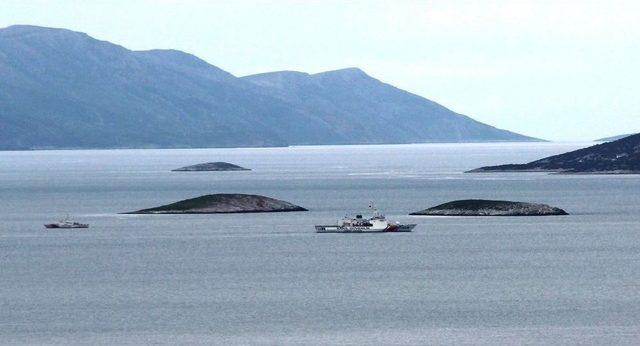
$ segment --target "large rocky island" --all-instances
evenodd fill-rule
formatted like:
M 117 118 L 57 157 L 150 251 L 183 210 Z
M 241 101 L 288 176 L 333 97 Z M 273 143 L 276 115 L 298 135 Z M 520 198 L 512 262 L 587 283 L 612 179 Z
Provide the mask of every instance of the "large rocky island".
M 568 215 L 568 213 L 562 209 L 543 204 L 527 203 L 523 202 L 501 201 L 473 199 L 471 200 L 461 200 L 445 203 L 435 207 L 412 213 L 409 215 L 442 216 L 536 216 L 559 215 Z
M 251 170 L 240 166 L 225 162 L 207 162 L 209 163 L 204 163 L 188 166 L 187 166 L 172 170 L 173 171 L 189 172 L 198 171 L 247 171 Z
M 640 174 L 640 133 L 611 142 L 601 144 L 559 155 L 549 157 L 525 164 L 511 164 L 478 168 L 468 172 L 469 173 L 502 172 L 547 172 L 593 174 Z
M 305 208 L 280 200 L 258 195 L 240 194 L 212 194 L 184 200 L 162 206 L 125 213 L 123 214 L 202 214 L 225 213 L 246 213 L 269 212 L 279 212 L 308 211 Z

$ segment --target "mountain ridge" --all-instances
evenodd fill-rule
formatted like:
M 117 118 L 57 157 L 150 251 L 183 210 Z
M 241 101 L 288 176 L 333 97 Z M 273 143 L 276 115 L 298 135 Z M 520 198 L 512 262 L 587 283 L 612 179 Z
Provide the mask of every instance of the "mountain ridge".
M 492 127 L 450 110 L 432 101 L 377 80 L 356 67 L 312 74 L 292 71 L 237 77 L 191 54 L 171 49 L 159 49 L 136 51 L 71 30 L 19 25 L 0 29 L 0 86 L 5 92 L 0 95 L 0 150 L 16 150 L 46 148 L 140 148 L 249 147 L 330 144 L 369 144 L 480 141 L 530 141 L 535 139 Z

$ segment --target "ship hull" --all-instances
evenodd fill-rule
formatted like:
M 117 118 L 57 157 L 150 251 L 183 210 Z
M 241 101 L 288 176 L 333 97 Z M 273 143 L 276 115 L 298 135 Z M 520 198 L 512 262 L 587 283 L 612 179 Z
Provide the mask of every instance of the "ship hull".
M 68 229 L 83 228 L 87 228 L 90 226 L 86 224 L 85 224 L 70 226 L 54 224 L 44 224 L 45 228 L 50 229 Z
M 319 226 L 315 226 L 316 233 L 392 233 L 411 232 L 415 228 L 416 224 L 407 224 L 405 225 L 390 225 L 386 228 L 382 229 L 376 229 L 368 227 L 360 227 L 356 226 L 348 227 L 335 225 Z

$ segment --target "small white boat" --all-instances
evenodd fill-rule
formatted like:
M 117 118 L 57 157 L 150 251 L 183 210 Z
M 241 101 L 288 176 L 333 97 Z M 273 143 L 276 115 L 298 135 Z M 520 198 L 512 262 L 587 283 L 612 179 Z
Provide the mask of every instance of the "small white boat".
M 45 228 L 50 229 L 58 228 L 59 229 L 63 229 L 82 228 L 88 228 L 89 224 L 80 223 L 71 221 L 69 221 L 68 215 L 66 218 L 55 223 L 45 224 Z

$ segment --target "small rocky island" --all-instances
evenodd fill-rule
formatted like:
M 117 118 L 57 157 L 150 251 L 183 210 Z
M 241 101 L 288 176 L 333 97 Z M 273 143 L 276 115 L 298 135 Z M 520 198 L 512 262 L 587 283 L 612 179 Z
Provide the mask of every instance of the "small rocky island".
M 174 171 L 183 172 L 206 171 L 247 171 L 251 170 L 240 166 L 225 162 L 207 162 L 209 163 L 204 163 L 183 167 L 176 169 L 171 170 Z
M 459 200 L 439 205 L 435 207 L 412 213 L 409 215 L 442 216 L 536 216 L 559 215 L 568 215 L 568 213 L 562 209 L 543 204 L 538 204 L 521 202 L 503 201 L 473 199 L 471 200 Z
M 130 212 L 123 214 L 203 214 L 226 213 L 247 213 L 270 212 L 281 212 L 308 211 L 304 208 L 281 200 L 258 195 L 240 194 L 211 194 L 189 199 L 183 200 L 170 204 L 157 207 Z
M 516 172 L 552 172 L 570 174 L 640 174 L 640 133 L 611 142 L 601 144 L 559 155 L 549 157 L 525 164 L 512 164 L 484 167 L 472 170 L 466 173 Z

